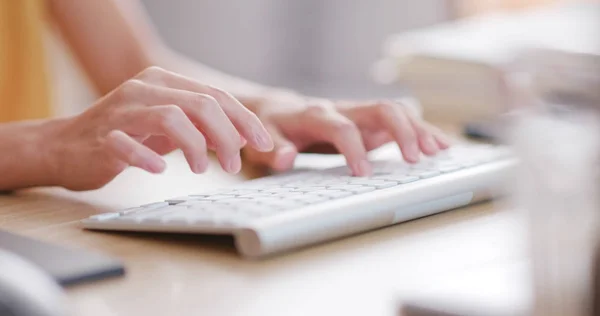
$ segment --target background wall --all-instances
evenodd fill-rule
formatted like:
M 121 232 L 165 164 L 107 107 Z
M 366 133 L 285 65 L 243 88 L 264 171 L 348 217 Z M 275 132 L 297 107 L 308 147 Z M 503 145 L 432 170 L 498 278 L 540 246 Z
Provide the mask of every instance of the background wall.
M 164 38 L 172 47 L 205 63 L 228 72 L 265 83 L 287 86 L 309 93 L 325 96 L 345 96 L 364 97 L 400 94 L 398 87 L 380 87 L 373 84 L 368 76 L 369 67 L 380 55 L 381 45 L 388 34 L 428 25 L 445 20 L 448 15 L 447 0 L 219 0 L 144 0 L 149 14 Z

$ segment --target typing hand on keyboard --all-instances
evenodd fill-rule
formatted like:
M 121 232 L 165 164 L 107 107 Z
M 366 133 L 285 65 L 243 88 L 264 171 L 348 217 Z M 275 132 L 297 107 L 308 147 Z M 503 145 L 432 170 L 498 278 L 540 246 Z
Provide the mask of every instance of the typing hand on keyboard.
M 344 155 L 353 175 L 366 176 L 372 173 L 372 167 L 367 158 L 367 152 L 390 142 L 396 142 L 400 148 L 404 159 L 409 162 L 416 163 L 422 153 L 429 156 L 449 147 L 449 141 L 440 130 L 423 121 L 411 105 L 409 99 L 396 102 L 388 101 L 342 102 L 333 103 L 328 101 L 289 97 L 282 100 L 269 100 L 250 106 L 269 130 L 276 148 L 271 152 L 260 152 L 252 148 L 245 148 L 244 152 L 249 161 L 267 166 L 280 171 L 291 169 L 298 152 L 317 150 L 322 153 L 340 153 Z

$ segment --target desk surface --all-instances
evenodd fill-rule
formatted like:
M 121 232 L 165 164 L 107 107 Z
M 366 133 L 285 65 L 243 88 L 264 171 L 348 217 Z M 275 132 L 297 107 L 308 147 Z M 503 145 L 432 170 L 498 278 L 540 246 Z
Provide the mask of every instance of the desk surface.
M 245 170 L 243 175 L 234 176 L 223 173 L 214 163 L 206 175 L 195 175 L 188 171 L 182 156 L 176 153 L 167 157 L 170 168 L 164 175 L 154 176 L 135 169 L 128 170 L 106 187 L 98 191 L 77 193 L 59 189 L 34 190 L 0 197 L 0 228 L 58 244 L 100 251 L 122 259 L 128 268 L 126 277 L 73 287 L 67 291 L 76 315 L 395 315 L 399 301 L 421 294 L 448 295 L 479 301 L 500 300 L 521 305 L 527 296 L 526 249 L 520 223 L 514 213 L 488 203 L 453 211 L 259 261 L 245 261 L 236 254 L 231 240 L 224 238 L 171 235 L 93 232 L 82 230 L 78 221 L 90 215 L 196 192 L 208 187 L 224 186 L 243 181 L 252 170 Z

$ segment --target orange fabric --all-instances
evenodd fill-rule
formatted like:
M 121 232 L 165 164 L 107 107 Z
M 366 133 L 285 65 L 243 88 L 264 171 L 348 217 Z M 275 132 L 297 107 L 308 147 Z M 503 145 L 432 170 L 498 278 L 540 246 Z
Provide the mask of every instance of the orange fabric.
M 52 113 L 50 101 L 49 75 L 45 60 L 43 32 L 45 16 L 44 0 L 0 0 L 0 122 L 50 117 Z

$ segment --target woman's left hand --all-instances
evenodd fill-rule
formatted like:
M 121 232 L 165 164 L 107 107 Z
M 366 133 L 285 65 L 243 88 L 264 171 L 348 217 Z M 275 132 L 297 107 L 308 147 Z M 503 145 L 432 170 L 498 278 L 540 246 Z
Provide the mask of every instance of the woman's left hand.
M 449 147 L 450 141 L 441 130 L 420 119 L 414 108 L 400 102 L 388 101 L 369 101 L 363 102 L 341 101 L 336 102 L 319 99 L 308 99 L 291 96 L 263 100 L 263 101 L 247 105 L 260 119 L 271 135 L 275 146 L 272 152 L 259 152 L 251 148 L 244 148 L 245 157 L 251 162 L 267 166 L 276 170 L 283 171 L 292 168 L 298 152 L 340 153 L 344 155 L 349 166 L 355 176 L 367 176 L 372 172 L 370 163 L 367 159 L 367 152 L 393 141 L 397 143 L 405 160 L 411 163 L 417 163 L 421 154 L 431 156 Z

